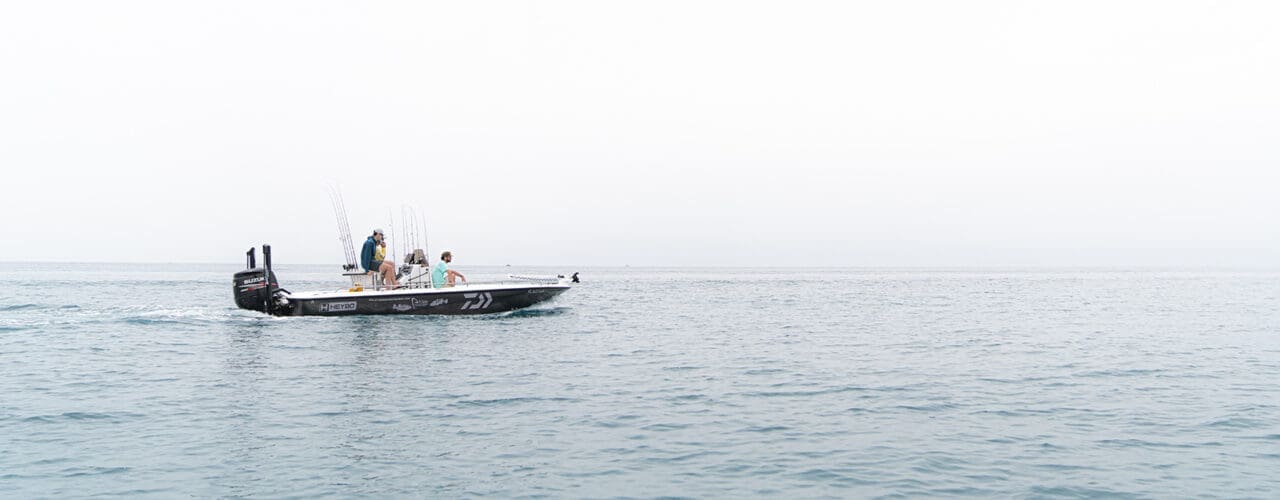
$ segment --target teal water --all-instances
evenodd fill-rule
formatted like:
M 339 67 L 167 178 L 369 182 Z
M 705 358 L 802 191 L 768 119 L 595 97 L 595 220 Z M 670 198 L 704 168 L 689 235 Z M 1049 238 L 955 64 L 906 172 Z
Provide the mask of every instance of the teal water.
M 1280 483 L 1280 271 L 970 270 L 523 269 L 518 273 L 581 272 L 585 283 L 537 310 L 485 317 L 270 318 L 232 307 L 230 276 L 238 266 L 0 264 L 0 497 L 457 497 L 461 496 L 644 497 L 1100 496 L 1277 498 Z M 294 290 L 341 286 L 327 267 L 282 266 L 281 284 Z M 471 269 L 468 276 L 502 275 L 509 269 Z

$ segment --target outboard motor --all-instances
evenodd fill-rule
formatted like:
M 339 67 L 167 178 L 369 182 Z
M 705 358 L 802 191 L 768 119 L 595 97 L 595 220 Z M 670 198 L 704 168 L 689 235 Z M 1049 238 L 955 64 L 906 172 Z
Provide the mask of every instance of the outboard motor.
M 277 299 L 274 295 L 279 288 L 278 280 L 271 270 L 270 259 L 270 249 L 269 245 L 264 245 L 263 250 L 265 267 L 260 268 L 256 266 L 256 248 L 251 248 L 246 254 L 246 269 L 236 273 L 233 280 L 236 305 L 243 309 L 253 310 L 266 313 L 273 313 L 278 308 Z

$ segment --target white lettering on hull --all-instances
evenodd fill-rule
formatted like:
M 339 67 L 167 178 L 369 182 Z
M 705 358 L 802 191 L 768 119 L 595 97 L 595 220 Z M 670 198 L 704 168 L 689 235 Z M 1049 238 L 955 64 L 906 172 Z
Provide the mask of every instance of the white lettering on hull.
M 347 312 L 356 310 L 357 304 L 354 300 L 347 302 L 334 302 L 322 303 L 319 308 L 320 312 Z

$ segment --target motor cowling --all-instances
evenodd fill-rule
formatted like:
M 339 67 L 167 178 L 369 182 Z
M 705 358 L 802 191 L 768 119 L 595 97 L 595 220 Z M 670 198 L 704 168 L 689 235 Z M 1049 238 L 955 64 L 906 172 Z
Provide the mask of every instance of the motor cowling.
M 255 268 L 238 271 L 233 278 L 236 305 L 240 308 L 262 312 L 270 312 L 268 308 L 274 307 L 272 293 L 280 288 L 275 273 L 263 268 Z

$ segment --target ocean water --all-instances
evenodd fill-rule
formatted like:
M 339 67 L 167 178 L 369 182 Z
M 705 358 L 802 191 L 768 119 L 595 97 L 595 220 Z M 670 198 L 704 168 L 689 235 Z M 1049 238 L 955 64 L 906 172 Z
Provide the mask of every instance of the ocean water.
M 1280 498 L 1280 272 L 1147 270 L 603 269 L 509 269 L 519 273 L 582 272 L 583 284 L 538 309 L 484 317 L 272 318 L 232 307 L 230 276 L 239 266 L 0 264 L 0 498 L 104 496 L 149 497 L 824 497 L 930 496 Z M 328 267 L 280 266 L 282 284 L 293 291 L 342 285 Z M 470 274 L 498 276 L 508 269 L 459 267 Z

